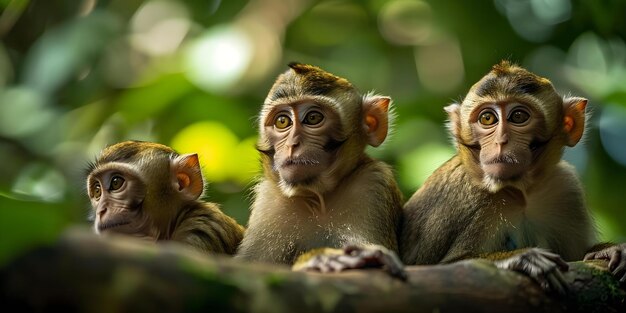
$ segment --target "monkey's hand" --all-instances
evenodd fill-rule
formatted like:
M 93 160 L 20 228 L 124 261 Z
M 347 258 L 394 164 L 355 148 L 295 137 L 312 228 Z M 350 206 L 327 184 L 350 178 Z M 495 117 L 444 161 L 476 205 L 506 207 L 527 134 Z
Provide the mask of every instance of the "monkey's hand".
M 304 254 L 299 257 L 291 269 L 298 271 L 319 271 L 324 273 L 331 272 L 338 272 L 351 269 L 381 268 L 391 275 L 402 280 L 406 280 L 407 276 L 402 263 L 394 252 L 378 246 L 355 246 L 351 245 L 341 249 L 330 249 L 332 248 L 317 249 Z
M 608 268 L 611 272 L 622 284 L 626 283 L 626 243 L 614 245 L 596 252 L 592 252 L 585 255 L 584 260 L 589 260 L 598 259 L 609 260 Z
M 564 294 L 568 291 L 569 287 L 563 275 L 562 271 L 567 271 L 569 267 L 567 263 L 557 254 L 552 253 L 540 248 L 532 248 L 508 258 L 494 262 L 498 268 L 512 270 L 523 273 L 536 281 L 545 291 L 554 291 L 560 294 Z

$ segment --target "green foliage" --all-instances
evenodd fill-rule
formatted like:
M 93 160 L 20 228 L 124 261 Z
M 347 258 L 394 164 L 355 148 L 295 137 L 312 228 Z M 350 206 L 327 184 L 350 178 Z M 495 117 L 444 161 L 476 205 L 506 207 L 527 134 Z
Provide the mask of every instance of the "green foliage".
M 444 106 L 457 99 L 496 62 L 506 57 L 552 80 L 559 92 L 588 97 L 593 111 L 584 145 L 568 151 L 565 157 L 577 167 L 587 191 L 588 201 L 606 240 L 626 240 L 626 212 L 621 195 L 626 177 L 625 120 L 618 117 L 626 106 L 626 29 L 622 15 L 626 2 L 571 0 L 531 1 L 496 0 L 479 2 L 404 0 L 261 1 L 147 0 L 123 1 L 12 1 L 0 1 L 0 134 L 0 242 L 0 261 L 34 243 L 52 239 L 66 225 L 86 222 L 83 168 L 104 146 L 126 139 L 151 140 L 170 145 L 182 153 L 198 152 L 209 185 L 206 199 L 220 203 L 224 211 L 242 223 L 247 222 L 250 189 L 260 169 L 256 145 L 257 114 L 272 82 L 290 61 L 309 62 L 349 79 L 364 92 L 371 90 L 393 97 L 397 115 L 395 132 L 383 146 L 367 152 L 393 165 L 405 197 L 409 197 L 436 167 L 454 154 L 445 126 Z
M 62 205 L 24 199 L 16 199 L 8 197 L 0 193 L 0 264 L 3 264 L 16 254 L 21 253 L 45 243 L 50 243 L 54 241 L 64 228 L 69 224 L 70 218 Z

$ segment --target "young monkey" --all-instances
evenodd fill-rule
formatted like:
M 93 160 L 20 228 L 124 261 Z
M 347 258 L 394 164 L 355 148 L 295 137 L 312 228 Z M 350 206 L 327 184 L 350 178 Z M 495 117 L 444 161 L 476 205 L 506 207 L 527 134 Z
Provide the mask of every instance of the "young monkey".
M 472 257 L 482 257 L 494 260 L 498 267 L 520 271 L 529 275 L 541 284 L 543 288 L 564 292 L 567 288 L 561 271 L 569 268 L 563 259 L 570 261 L 582 259 L 586 251 L 601 250 L 587 255 L 586 259 L 597 258 L 610 259 L 610 269 L 623 282 L 626 278 L 626 245 L 615 245 L 602 250 L 602 246 L 591 247 L 596 241 L 596 229 L 584 202 L 582 188 L 573 168 L 561 159 L 564 146 L 575 146 L 581 138 L 584 131 L 586 99 L 575 97 L 560 97 L 549 81 L 504 60 L 472 87 L 462 103 L 446 107 L 450 120 L 449 128 L 456 143 L 457 154 L 432 174 L 425 183 L 404 206 L 405 218 L 400 241 L 402 259 L 407 264 L 426 264 L 445 263 Z
M 205 188 L 197 154 L 180 155 L 167 146 L 155 143 L 135 141 L 126 141 L 105 148 L 95 162 L 88 167 L 87 188 L 93 211 L 95 232 L 99 234 L 108 233 L 122 233 L 158 241 L 169 240 L 181 242 L 204 252 L 234 254 L 242 238 L 244 229 L 234 220 L 222 212 L 216 204 L 199 200 Z
M 364 152 L 366 145 L 379 146 L 387 136 L 390 98 L 376 95 L 360 95 L 350 82 L 311 65 L 292 63 L 289 70 L 278 77 L 261 110 L 258 148 L 261 152 L 264 176 L 254 189 L 255 195 L 247 230 L 238 251 L 238 258 L 294 265 L 294 270 L 338 271 L 351 268 L 382 266 L 394 275 L 403 276 L 402 265 L 394 252 L 398 250 L 397 235 L 401 214 L 401 194 L 395 182 L 391 168 L 382 162 L 371 159 Z

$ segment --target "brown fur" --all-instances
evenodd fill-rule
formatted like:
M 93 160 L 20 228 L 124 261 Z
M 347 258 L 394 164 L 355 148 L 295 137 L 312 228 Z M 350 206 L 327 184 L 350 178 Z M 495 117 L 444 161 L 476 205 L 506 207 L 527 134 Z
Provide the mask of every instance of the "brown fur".
M 238 256 L 245 259 L 292 264 L 297 256 L 312 249 L 326 247 L 339 248 L 349 245 L 379 245 L 398 252 L 397 235 L 401 214 L 401 194 L 395 182 L 391 168 L 382 162 L 370 158 L 363 152 L 372 135 L 365 120 L 366 115 L 374 113 L 384 127 L 384 135 L 380 126 L 376 131 L 383 140 L 387 130 L 387 108 L 390 98 L 371 95 L 361 96 L 347 80 L 324 71 L 317 67 L 295 63 L 289 65 L 291 69 L 280 75 L 271 89 L 261 110 L 259 122 L 260 132 L 258 147 L 262 154 L 264 177 L 254 188 L 254 200 L 246 233 L 238 251 Z M 300 144 L 292 149 L 315 150 L 308 155 L 314 162 L 329 155 L 332 161 L 312 178 L 303 182 L 291 184 L 281 177 L 280 165 L 275 162 L 285 154 L 290 136 L 284 143 L 281 138 L 285 134 L 275 130 L 273 116 L 280 110 L 299 108 L 310 102 L 325 114 L 328 123 L 321 127 L 325 131 L 307 130 L 300 138 Z M 384 115 L 380 112 L 373 113 L 373 108 L 383 108 Z
M 137 141 L 126 141 L 105 148 L 98 159 L 88 169 L 87 186 L 95 218 L 95 228 L 98 233 L 105 231 L 119 232 L 158 241 L 171 240 L 184 243 L 206 252 L 234 254 L 243 236 L 243 227 L 222 212 L 216 204 L 198 200 L 204 189 L 202 176 L 196 155 L 180 155 L 170 148 L 161 144 Z M 107 190 L 108 179 L 114 176 L 119 176 L 125 179 L 125 187 L 118 192 Z M 99 200 L 94 197 L 95 184 L 102 185 L 102 196 Z M 182 175 L 190 179 L 184 184 L 179 186 L 178 175 Z M 119 223 L 128 223 L 124 225 L 109 228 L 105 226 Z
M 237 248 L 243 237 L 244 228 L 233 219 L 223 213 L 216 204 L 205 202 L 196 202 L 181 209 L 171 228 L 172 231 L 170 235 L 162 236 L 159 240 L 171 240 L 185 243 L 198 249 L 204 252 L 222 253 L 231 255 L 235 254 Z
M 583 114 L 586 100 L 577 98 L 563 100 L 556 92 L 549 81 L 508 62 L 503 62 L 494 66 L 491 72 L 472 87 L 462 104 L 455 104 L 445 109 L 450 115 L 450 130 L 457 145 L 457 155 L 436 170 L 404 206 L 404 219 L 400 241 L 402 260 L 408 264 L 431 264 L 487 255 L 492 253 L 530 247 L 540 247 L 550 249 L 567 260 L 579 260 L 596 239 L 596 229 L 584 202 L 582 187 L 572 167 L 561 159 L 563 148 L 570 141 L 570 134 L 564 130 L 564 116 L 575 114 L 569 106 L 570 102 L 582 103 Z M 477 153 L 482 149 L 470 122 L 476 108 L 484 103 L 505 103 L 509 101 L 526 104 L 539 120 L 535 131 L 542 150 L 537 150 L 531 165 L 522 176 L 507 181 L 487 182 Z M 584 127 L 584 117 L 578 115 L 576 128 Z

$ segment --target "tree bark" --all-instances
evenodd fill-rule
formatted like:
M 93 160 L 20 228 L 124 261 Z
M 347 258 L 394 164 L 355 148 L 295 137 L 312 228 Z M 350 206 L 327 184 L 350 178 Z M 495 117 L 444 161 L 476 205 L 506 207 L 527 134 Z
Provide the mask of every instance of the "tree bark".
M 54 245 L 38 248 L 14 260 L 0 271 L 0 301 L 4 311 L 108 312 L 398 312 L 626 312 L 626 292 L 606 270 L 606 262 L 572 262 L 566 277 L 572 288 L 566 296 L 546 294 L 529 278 L 514 272 L 497 269 L 487 261 L 471 260 L 447 265 L 407 267 L 408 279 L 405 283 L 379 270 L 355 270 L 337 274 L 304 273 L 292 272 L 285 266 L 244 262 L 223 256 L 206 256 L 173 243 L 156 245 L 117 236 L 105 237 L 96 236 L 85 230 L 71 230 Z

